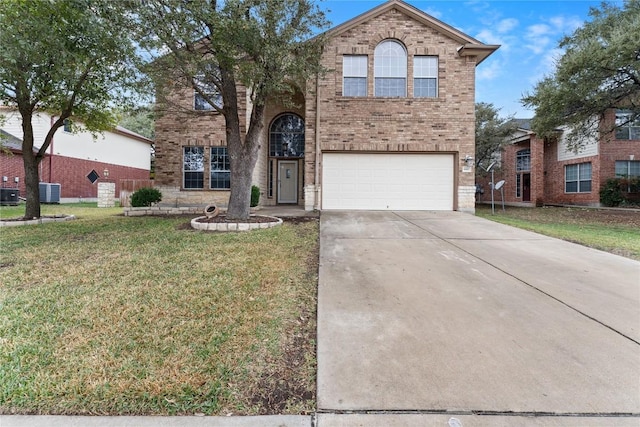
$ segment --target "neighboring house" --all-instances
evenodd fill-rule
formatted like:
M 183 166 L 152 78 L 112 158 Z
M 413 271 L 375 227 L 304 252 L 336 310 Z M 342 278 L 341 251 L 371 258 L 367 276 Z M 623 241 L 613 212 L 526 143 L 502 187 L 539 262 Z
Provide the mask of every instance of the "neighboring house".
M 60 183 L 60 201 L 93 200 L 97 198 L 97 183 L 101 181 L 116 182 L 116 198 L 120 191 L 120 179 L 149 179 L 151 156 L 151 140 L 120 127 L 102 133 L 95 137 L 90 132 L 84 131 L 73 132 L 68 121 L 63 128 L 58 129 L 47 152 L 47 156 L 41 161 L 39 173 L 41 182 Z M 7 177 L 6 182 L 0 182 L 3 187 L 19 187 L 21 198 L 26 195 L 22 154 L 22 118 L 16 111 L 2 109 L 0 113 L 5 118 L 0 123 L 2 133 L 0 140 L 0 162 L 0 176 Z M 39 148 L 50 128 L 53 118 L 45 113 L 39 113 L 33 117 L 34 139 L 34 146 Z
M 300 205 L 306 209 L 427 210 L 451 210 L 474 211 L 475 93 L 475 67 L 499 47 L 486 45 L 402 1 L 391 0 L 329 31 L 321 63 L 330 71 L 296 94 L 295 102 L 300 108 L 288 108 L 274 102 L 268 106 L 265 131 L 252 182 L 261 188 L 260 205 Z M 156 121 L 156 163 L 155 186 L 163 192 L 163 202 L 175 205 L 227 205 L 230 186 L 224 120 L 187 86 L 183 90 L 170 93 L 168 98 L 191 113 L 165 113 Z M 245 120 L 251 114 L 247 91 L 240 88 L 241 106 L 240 117 Z
M 559 138 L 541 139 L 531 129 L 529 120 L 518 120 L 519 129 L 507 145 L 503 148 L 499 167 L 494 174 L 496 183 L 502 180 L 506 181 L 503 188 L 505 203 L 526 206 L 540 206 L 544 204 L 561 204 L 595 206 L 600 206 L 600 190 L 609 178 L 619 178 L 640 177 L 640 123 L 630 123 L 616 130 L 615 134 L 610 137 L 596 137 L 583 143 L 581 148 L 576 152 L 567 148 L 565 132 L 559 131 Z M 626 112 L 610 110 L 606 116 L 606 126 L 623 118 Z M 490 200 L 490 175 L 477 180 L 485 188 L 484 201 Z M 500 201 L 500 195 L 497 190 L 493 199 Z

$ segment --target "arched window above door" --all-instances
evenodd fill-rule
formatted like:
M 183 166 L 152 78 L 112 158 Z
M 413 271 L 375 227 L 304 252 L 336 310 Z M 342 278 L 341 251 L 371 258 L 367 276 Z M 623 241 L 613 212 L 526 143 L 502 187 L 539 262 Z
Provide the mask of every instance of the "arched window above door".
M 269 139 L 269 155 L 273 157 L 290 157 L 295 158 L 304 157 L 305 141 L 305 129 L 304 120 L 298 115 L 288 113 L 281 115 L 274 120 L 270 126 Z

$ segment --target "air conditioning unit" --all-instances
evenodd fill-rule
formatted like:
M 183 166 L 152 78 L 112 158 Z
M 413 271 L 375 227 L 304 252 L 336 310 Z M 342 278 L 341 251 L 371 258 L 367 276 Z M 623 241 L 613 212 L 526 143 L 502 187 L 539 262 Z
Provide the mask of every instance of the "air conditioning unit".
M 39 183 L 40 203 L 60 203 L 60 197 L 61 185 L 58 183 Z
M 19 190 L 14 188 L 0 188 L 0 205 L 11 205 L 16 206 L 19 202 Z

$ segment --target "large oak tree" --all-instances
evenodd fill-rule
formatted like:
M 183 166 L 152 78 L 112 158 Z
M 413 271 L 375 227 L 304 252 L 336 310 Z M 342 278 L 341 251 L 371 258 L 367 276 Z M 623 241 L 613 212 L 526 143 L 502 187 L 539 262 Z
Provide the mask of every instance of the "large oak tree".
M 625 0 L 621 7 L 614 4 L 603 3 L 600 8 L 591 8 L 590 20 L 572 34 L 562 39 L 558 46 L 565 51 L 557 63 L 555 72 L 538 83 L 533 92 L 523 98 L 523 105 L 535 108 L 535 117 L 532 123 L 533 130 L 542 136 L 551 136 L 560 126 L 567 126 L 569 145 L 577 148 L 598 130 L 606 135 L 615 130 L 614 126 L 601 127 L 602 119 L 606 111 L 612 108 L 628 109 L 627 121 L 637 122 L 640 118 L 640 0 Z
M 311 0 L 199 0 L 195 1 L 171 0 L 149 0 L 142 3 L 135 13 L 140 29 L 140 43 L 153 55 L 149 70 L 158 84 L 157 101 L 161 107 L 160 114 L 171 114 L 164 95 L 170 92 L 176 82 L 193 88 L 214 109 L 224 116 L 227 148 L 230 161 L 231 187 L 227 216 L 236 220 L 249 217 L 251 181 L 265 124 L 265 109 L 268 101 L 277 99 L 285 103 L 291 101 L 294 91 L 304 91 L 307 81 L 321 71 L 320 62 L 322 39 L 312 35 L 327 25 L 324 14 Z M 250 119 L 244 128 L 239 113 L 239 87 L 245 87 L 250 97 Z
M 10 0 L 0 2 L 0 104 L 17 109 L 22 119 L 22 150 L 25 170 L 26 202 L 25 218 L 41 217 L 38 166 L 45 155 L 57 130 L 62 127 L 66 119 L 78 119 L 88 131 L 108 130 L 116 124 L 116 107 L 120 108 L 132 100 L 132 88 L 138 83 L 135 64 L 136 50 L 128 35 L 120 3 L 90 0 L 54 0 L 42 1 Z M 34 142 L 32 119 L 39 111 L 51 114 L 54 119 L 43 141 Z

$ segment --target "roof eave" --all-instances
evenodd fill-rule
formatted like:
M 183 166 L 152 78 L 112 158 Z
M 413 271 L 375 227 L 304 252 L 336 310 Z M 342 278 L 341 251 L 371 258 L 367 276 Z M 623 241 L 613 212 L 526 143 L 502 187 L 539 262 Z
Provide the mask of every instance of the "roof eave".
M 474 44 L 470 43 L 463 45 L 458 48 L 458 53 L 461 57 L 468 56 L 474 56 L 478 58 L 476 64 L 476 66 L 482 62 L 499 48 L 500 48 L 500 45 L 496 45 Z

